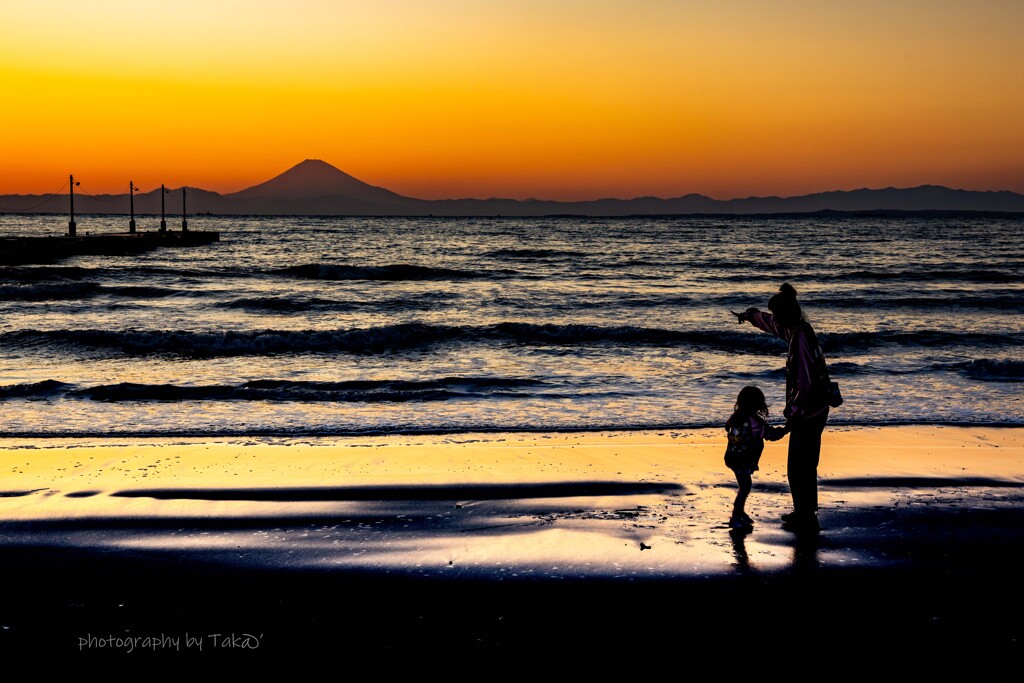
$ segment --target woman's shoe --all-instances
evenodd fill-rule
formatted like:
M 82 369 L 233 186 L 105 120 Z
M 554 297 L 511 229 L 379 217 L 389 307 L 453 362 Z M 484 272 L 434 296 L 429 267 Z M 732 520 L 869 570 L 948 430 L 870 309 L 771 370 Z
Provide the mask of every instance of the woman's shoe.
M 807 532 L 816 533 L 821 530 L 820 524 L 816 515 L 812 513 L 798 513 L 794 512 L 784 516 L 784 522 L 782 526 L 784 530 L 796 532 Z

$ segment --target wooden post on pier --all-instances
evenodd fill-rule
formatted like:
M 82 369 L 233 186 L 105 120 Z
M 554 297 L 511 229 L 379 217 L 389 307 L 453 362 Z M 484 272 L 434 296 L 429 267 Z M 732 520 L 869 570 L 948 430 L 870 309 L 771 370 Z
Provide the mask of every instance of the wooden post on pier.
M 134 186 L 133 181 L 130 181 L 130 212 L 129 233 L 136 233 L 136 222 L 134 218 Z
M 164 184 L 161 184 L 161 213 L 160 232 L 166 232 L 165 202 L 165 195 L 167 191 L 165 188 Z
M 186 216 L 187 215 L 186 208 L 186 189 L 183 185 L 182 190 L 182 232 L 187 232 L 188 230 Z
M 69 219 L 68 235 L 71 237 L 76 237 L 76 223 L 74 217 L 74 187 L 76 184 L 73 177 L 73 173 L 69 175 L 70 196 Z

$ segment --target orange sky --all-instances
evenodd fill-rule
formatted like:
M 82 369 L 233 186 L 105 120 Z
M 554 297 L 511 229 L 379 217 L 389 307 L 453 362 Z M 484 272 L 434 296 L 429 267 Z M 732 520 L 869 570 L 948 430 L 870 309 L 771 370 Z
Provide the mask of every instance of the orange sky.
M 0 193 L 46 193 L 58 189 L 72 170 L 88 193 L 122 192 L 131 178 L 141 187 L 191 185 L 229 193 L 262 181 L 307 158 L 320 158 L 371 184 L 422 198 L 505 196 L 574 199 L 703 193 L 720 198 L 932 183 L 967 188 L 1024 190 L 1024 4 L 1017 0 L 837 1 L 803 0 L 462 0 L 290 0 L 177 0 L 173 3 L 112 0 L 10 0 L 0 4 L 0 75 L 4 96 L 0 114 Z

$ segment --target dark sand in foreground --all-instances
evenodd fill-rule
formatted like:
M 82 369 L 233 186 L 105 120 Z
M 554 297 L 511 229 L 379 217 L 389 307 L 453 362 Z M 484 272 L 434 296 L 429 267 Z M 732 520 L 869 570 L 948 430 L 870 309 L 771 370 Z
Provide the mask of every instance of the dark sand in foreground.
M 102 661 L 111 667 L 226 664 L 238 668 L 360 657 L 391 667 L 418 666 L 442 673 L 470 661 L 529 666 L 547 653 L 562 665 L 579 668 L 676 666 L 695 659 L 751 667 L 766 661 L 862 668 L 878 665 L 887 658 L 912 670 L 968 666 L 975 674 L 1019 659 L 1021 633 L 1017 557 L 1024 536 L 1024 429 L 889 427 L 827 430 L 821 470 L 821 535 L 795 535 L 782 530 L 777 516 L 788 509 L 784 445 L 768 445 L 748 508 L 757 525 L 748 535 L 725 529 L 735 484 L 722 464 L 723 437 L 718 431 L 362 438 L 280 442 L 7 442 L 0 445 L 0 555 L 7 589 L 0 605 L 0 651 L 6 659 L 24 657 L 43 670 Z

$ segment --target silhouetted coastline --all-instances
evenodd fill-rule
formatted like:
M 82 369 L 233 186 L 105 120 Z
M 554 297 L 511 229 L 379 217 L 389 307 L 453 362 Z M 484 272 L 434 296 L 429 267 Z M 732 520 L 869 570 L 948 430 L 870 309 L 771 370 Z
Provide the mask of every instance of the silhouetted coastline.
M 721 200 L 697 194 L 670 198 L 638 197 L 629 199 L 609 198 L 582 201 L 520 200 L 506 198 L 426 200 L 408 197 L 361 181 L 322 160 L 305 160 L 275 178 L 238 192 L 225 194 L 189 187 L 189 205 L 194 214 L 299 216 L 512 217 L 584 216 L 589 217 L 767 215 L 778 217 L 826 215 L 891 217 L 895 215 L 945 216 L 1018 216 L 1024 212 L 1024 195 L 1008 191 L 973 191 L 929 185 L 907 188 L 837 190 L 790 197 L 749 197 Z M 110 212 L 117 195 L 76 196 L 79 214 Z M 8 211 L 28 211 L 46 199 L 46 195 L 1 195 L 0 205 Z M 135 194 L 137 215 L 159 215 L 160 190 Z M 45 213 L 60 213 L 66 211 L 66 201 L 51 201 L 38 211 Z M 128 214 L 128 199 L 123 199 L 122 213 Z

